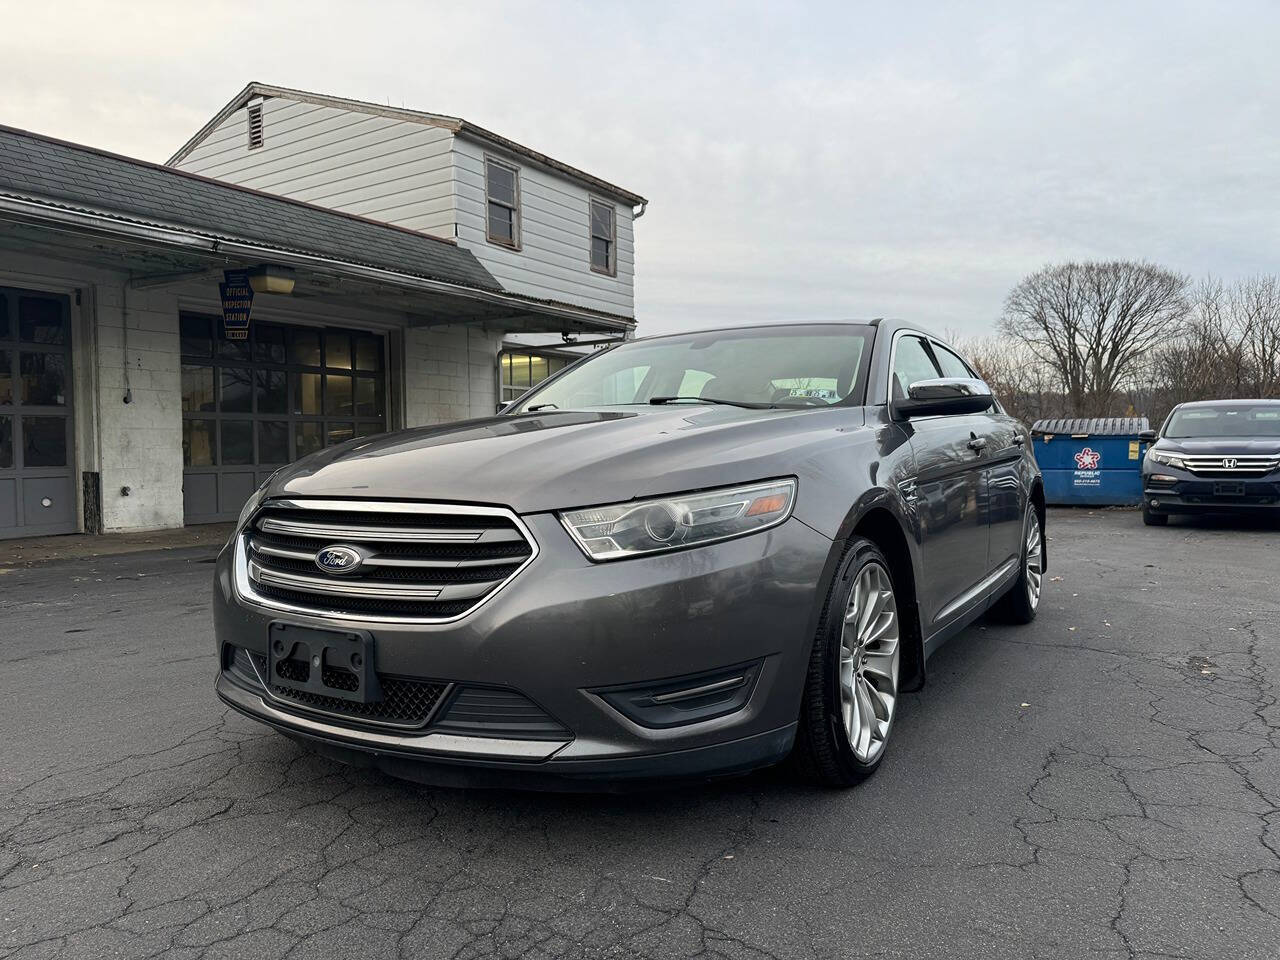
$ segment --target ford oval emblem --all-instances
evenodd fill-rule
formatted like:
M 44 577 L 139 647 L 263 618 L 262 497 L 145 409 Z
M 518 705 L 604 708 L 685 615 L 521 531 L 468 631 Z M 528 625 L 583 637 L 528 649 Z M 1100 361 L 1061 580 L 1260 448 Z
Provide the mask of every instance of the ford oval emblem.
M 363 557 L 356 549 L 345 546 L 336 545 L 326 547 L 317 552 L 315 559 L 315 563 L 318 568 L 327 573 L 345 574 L 353 572 L 363 563 Z

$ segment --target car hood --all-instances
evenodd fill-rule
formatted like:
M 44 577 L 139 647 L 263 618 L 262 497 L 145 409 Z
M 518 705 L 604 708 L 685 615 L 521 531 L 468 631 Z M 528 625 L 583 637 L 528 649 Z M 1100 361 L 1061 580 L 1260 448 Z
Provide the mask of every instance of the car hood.
M 1152 449 L 1158 452 L 1178 453 L 1203 456 L 1262 455 L 1271 455 L 1280 454 L 1280 438 L 1249 439 L 1245 438 L 1183 438 L 1179 439 L 1161 438 Z
M 839 434 L 864 425 L 862 408 L 767 410 L 685 405 L 618 410 L 556 411 L 484 418 L 360 439 L 315 453 L 278 472 L 266 492 L 267 497 L 362 497 L 384 499 L 413 499 L 500 505 L 525 513 L 599 504 L 796 474 L 805 457 Z

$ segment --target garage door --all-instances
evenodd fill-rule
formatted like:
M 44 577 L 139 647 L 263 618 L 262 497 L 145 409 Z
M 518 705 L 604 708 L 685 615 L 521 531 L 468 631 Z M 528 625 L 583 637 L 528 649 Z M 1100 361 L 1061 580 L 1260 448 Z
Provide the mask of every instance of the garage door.
M 77 522 L 72 456 L 71 357 L 69 303 L 66 297 L 26 290 L 0 288 L 0 538 L 76 532 Z
M 280 465 L 328 445 L 386 430 L 385 337 L 362 331 L 253 322 L 248 341 L 227 340 L 223 335 L 220 318 L 186 313 L 180 317 L 185 521 L 190 524 L 234 519 L 250 493 Z

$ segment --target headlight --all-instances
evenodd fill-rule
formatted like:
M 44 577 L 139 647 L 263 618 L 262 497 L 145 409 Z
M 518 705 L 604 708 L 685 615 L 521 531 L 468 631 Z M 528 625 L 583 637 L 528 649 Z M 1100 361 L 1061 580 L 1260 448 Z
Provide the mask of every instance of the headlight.
M 782 523 L 790 514 L 795 500 L 796 480 L 792 478 L 712 491 L 564 512 L 559 515 L 562 523 L 588 557 L 598 562 L 700 545 L 762 530 Z
M 1175 467 L 1181 469 L 1186 469 L 1183 457 L 1184 456 L 1155 450 L 1149 452 L 1149 456 L 1154 460 L 1159 463 Z

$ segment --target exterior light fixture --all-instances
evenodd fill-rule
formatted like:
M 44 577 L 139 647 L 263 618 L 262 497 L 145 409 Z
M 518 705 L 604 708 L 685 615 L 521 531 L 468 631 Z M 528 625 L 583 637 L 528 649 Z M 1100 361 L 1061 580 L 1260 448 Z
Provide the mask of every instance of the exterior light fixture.
M 246 271 L 250 286 L 255 293 L 287 295 L 292 294 L 295 284 L 296 275 L 292 268 L 267 264 L 251 268 Z

